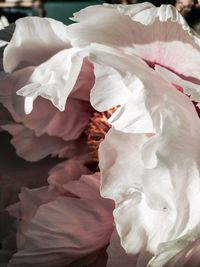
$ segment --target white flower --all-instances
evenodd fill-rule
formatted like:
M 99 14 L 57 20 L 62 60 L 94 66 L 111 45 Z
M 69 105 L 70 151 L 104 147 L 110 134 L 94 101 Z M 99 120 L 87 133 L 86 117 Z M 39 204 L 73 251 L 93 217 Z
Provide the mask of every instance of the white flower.
M 199 228 L 200 218 L 200 176 L 200 154 L 199 150 L 200 138 L 200 123 L 198 115 L 198 103 L 200 99 L 200 38 L 194 34 L 176 9 L 171 6 L 162 6 L 156 9 L 152 4 L 145 3 L 139 5 L 123 6 L 119 5 L 115 6 L 109 5 L 89 7 L 74 15 L 74 19 L 77 23 L 67 27 L 55 24 L 50 20 L 30 19 L 28 29 L 23 20 L 19 21 L 16 32 L 5 51 L 4 65 L 8 73 L 25 66 L 35 65 L 27 81 L 17 93 L 25 97 L 25 109 L 27 113 L 31 112 L 33 101 L 39 96 L 48 99 L 61 110 L 65 109 L 66 102 L 76 83 L 83 62 L 88 59 L 94 65 L 95 83 L 91 93 L 91 104 L 101 112 L 117 106 L 118 108 L 109 120 L 112 126 L 100 146 L 99 153 L 99 162 L 101 174 L 101 193 L 103 197 L 114 199 L 116 206 L 114 213 L 115 222 L 120 241 L 128 256 L 121 247 L 116 233 L 114 233 L 108 252 L 109 256 L 108 267 L 114 267 L 125 262 L 127 267 L 132 266 L 143 267 L 148 265 L 152 267 L 171 266 L 185 266 L 188 262 L 199 265 L 200 260 L 197 255 L 200 232 Z M 28 34 L 39 24 L 45 34 L 30 43 Z M 55 44 L 43 54 L 39 53 L 39 57 L 34 57 L 37 46 L 39 51 L 48 46 L 49 42 Z M 59 189 L 64 185 L 61 178 L 61 186 L 54 178 L 53 185 Z M 60 35 L 54 34 L 57 25 L 60 31 Z M 112 254 L 120 252 L 120 260 Z M 20 33 L 25 30 L 24 39 Z M 52 30 L 55 38 L 50 38 Z

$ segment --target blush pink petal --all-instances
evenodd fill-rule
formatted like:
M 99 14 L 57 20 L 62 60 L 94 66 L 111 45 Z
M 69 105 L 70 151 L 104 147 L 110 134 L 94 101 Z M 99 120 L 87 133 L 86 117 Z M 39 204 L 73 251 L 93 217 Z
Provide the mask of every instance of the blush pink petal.
M 93 64 L 88 61 L 89 60 L 85 59 L 83 60 L 83 64 L 80 72 L 75 85 L 71 93 L 71 97 L 90 102 L 90 93 L 91 89 L 94 85 L 95 79 L 93 67 Z
M 11 144 L 15 147 L 16 151 L 17 154 L 24 159 L 32 162 L 40 160 L 48 156 L 49 155 L 55 156 L 56 155 L 63 154 L 63 150 L 65 149 L 64 155 L 67 156 L 67 152 L 69 148 L 69 155 L 71 155 L 70 147 L 71 143 L 69 142 L 68 141 L 69 144 L 63 140 L 57 137 L 52 137 L 45 134 L 38 137 L 35 135 L 34 131 L 30 130 L 19 124 L 9 124 L 11 125 L 5 125 L 0 127 L 4 130 L 5 130 L 10 133 L 13 137 L 11 140 Z
M 79 183 L 83 183 L 84 187 L 83 191 L 77 191 L 76 186 L 76 182 L 71 182 L 67 183 L 66 196 L 58 196 L 56 199 L 45 204 L 41 202 L 34 216 L 31 210 L 31 220 L 29 216 L 28 223 L 22 232 L 25 238 L 20 237 L 20 245 L 19 250 L 10 261 L 8 266 L 30 266 L 34 264 L 35 267 L 40 266 L 55 266 L 63 267 L 71 263 L 104 247 L 108 242 L 113 229 L 112 215 L 113 203 L 109 200 L 101 199 L 98 191 L 99 183 L 99 173 L 89 176 L 82 176 Z M 26 198 L 26 207 L 30 207 L 30 206 Z M 74 197 L 70 196 L 71 192 L 75 193 Z M 92 187 L 94 189 L 92 195 L 90 195 Z
M 51 169 L 49 173 L 48 182 L 50 184 L 51 188 L 55 188 L 61 193 L 65 193 L 66 189 L 65 191 L 64 185 L 68 183 L 69 181 L 73 180 L 77 180 L 79 179 L 81 175 L 90 173 L 89 169 L 84 165 L 88 158 L 88 155 L 84 155 L 84 157 L 80 158 L 73 158 L 62 162 L 58 164 Z

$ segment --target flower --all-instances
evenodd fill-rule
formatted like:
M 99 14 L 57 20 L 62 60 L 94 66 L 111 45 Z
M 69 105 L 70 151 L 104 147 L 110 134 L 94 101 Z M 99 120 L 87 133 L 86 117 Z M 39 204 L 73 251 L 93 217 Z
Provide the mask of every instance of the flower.
M 12 39 L 5 50 L 4 63 L 6 72 L 13 72 L 3 83 L 14 80 L 14 92 L 24 97 L 23 103 L 26 113 L 39 111 L 38 104 L 42 100 L 42 107 L 49 100 L 62 111 L 66 112 L 76 92 L 81 102 L 83 95 L 87 97 L 82 103 L 89 103 L 89 93 L 92 106 L 105 115 L 108 110 L 113 110 L 108 125 L 103 123 L 89 105 L 89 111 L 82 121 L 85 123 L 78 135 L 70 123 L 72 134 L 63 135 L 63 125 L 49 127 L 51 121 L 37 117 L 42 126 L 38 128 L 34 120 L 18 119 L 10 107 L 12 93 L 3 92 L 2 103 L 11 113 L 15 121 L 24 123 L 22 126 L 35 131 L 36 140 L 40 134 L 54 135 L 70 143 L 79 138 L 89 120 L 91 125 L 88 129 L 89 142 L 95 150 L 91 152 L 96 161 L 96 151 L 100 142 L 99 155 L 99 163 L 101 179 L 101 196 L 115 201 L 114 219 L 116 228 L 112 235 L 107 252 L 109 256 L 107 266 L 112 267 L 123 266 L 149 266 L 153 267 L 199 265 L 198 252 L 200 212 L 198 203 L 200 199 L 199 162 L 200 123 L 198 114 L 199 94 L 200 39 L 189 27 L 175 8 L 163 5 L 159 9 L 148 3 L 128 6 L 108 5 L 89 7 L 75 14 L 73 19 L 78 22 L 66 27 L 51 20 L 31 19 L 26 20 L 33 33 L 38 24 L 44 32 L 37 41 L 34 37 L 32 45 L 28 27 L 25 23 L 26 19 L 19 21 Z M 50 187 L 33 192 L 33 200 L 40 204 L 35 205 L 27 218 L 22 216 L 22 236 L 26 238 L 19 246 L 20 250 L 10 262 L 11 266 L 18 264 L 29 264 L 33 254 L 38 254 L 38 245 L 42 250 L 49 245 L 36 237 L 46 234 L 48 240 L 57 239 L 58 243 L 53 244 L 54 250 L 60 241 L 67 248 L 65 243 L 68 238 L 68 227 L 63 227 L 65 220 L 64 206 L 70 211 L 73 218 L 79 218 L 87 209 L 86 200 L 93 201 L 89 214 L 97 207 L 95 221 L 99 215 L 104 224 L 97 225 L 97 237 L 105 231 L 99 246 L 95 237 L 89 245 L 89 251 L 84 247 L 88 245 L 83 236 L 73 230 L 73 237 L 84 245 L 79 250 L 81 257 L 93 252 L 108 244 L 112 230 L 112 221 L 110 201 L 101 199 L 97 190 L 92 195 L 93 187 L 90 183 L 100 176 L 93 173 L 89 176 L 82 176 L 89 153 L 84 153 L 80 156 L 76 149 L 73 155 L 67 154 L 69 143 L 66 143 L 66 153 L 62 146 L 48 154 L 60 154 L 59 150 L 71 159 L 58 165 L 52 170 L 48 179 Z M 56 255 L 55 260 L 61 267 L 79 258 L 75 255 L 72 261 L 64 261 L 66 254 L 62 252 L 59 263 Z M 37 202 L 37 193 L 44 191 L 45 202 L 40 198 Z M 54 262 L 48 262 L 44 252 L 44 266 L 53 266 Z M 16 206 L 8 208 L 13 215 L 16 211 Z M 43 259 L 33 259 L 40 267 Z M 64 234 L 65 239 L 58 237 L 61 229 Z M 60 35 L 54 33 L 55 27 L 59 27 Z M 40 57 L 34 56 L 38 45 Z M 53 31 L 52 46 L 48 44 Z M 62 114 L 50 106 L 57 114 L 59 118 Z M 48 227 L 41 226 L 41 221 L 47 223 Z M 40 52 L 44 47 L 48 47 L 44 54 Z M 79 86 L 82 75 L 85 82 Z M 87 149 L 86 141 L 80 142 Z M 2 127 L 14 134 L 8 127 Z M 23 29 L 25 38 L 20 36 Z M 47 213 L 52 220 L 47 221 Z M 21 206 L 27 203 L 21 200 Z M 74 211 L 76 205 L 81 208 Z M 56 219 L 60 217 L 60 224 Z M 85 71 L 87 65 L 90 69 Z M 22 191 L 21 197 L 26 193 Z M 10 82 L 7 88 L 11 88 Z

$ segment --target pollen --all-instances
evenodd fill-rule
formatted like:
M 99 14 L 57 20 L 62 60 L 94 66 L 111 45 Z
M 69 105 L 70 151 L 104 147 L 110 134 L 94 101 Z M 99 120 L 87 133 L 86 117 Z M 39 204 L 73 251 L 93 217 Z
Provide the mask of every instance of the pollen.
M 92 117 L 91 118 L 86 132 L 87 136 L 87 145 L 88 143 L 90 153 L 91 161 L 92 164 L 97 164 L 98 167 L 99 158 L 98 160 L 98 151 L 100 143 L 104 140 L 106 134 L 109 130 L 111 127 L 111 126 L 108 121 L 108 120 L 111 116 L 117 109 L 119 107 L 114 107 L 116 108 L 109 109 L 108 111 L 102 112 L 94 112 Z

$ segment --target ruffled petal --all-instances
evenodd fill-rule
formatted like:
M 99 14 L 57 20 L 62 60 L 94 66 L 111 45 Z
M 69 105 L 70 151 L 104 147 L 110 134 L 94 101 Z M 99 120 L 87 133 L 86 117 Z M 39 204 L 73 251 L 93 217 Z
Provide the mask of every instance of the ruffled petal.
M 73 44 L 80 46 L 87 45 L 91 43 L 98 43 L 118 48 L 129 54 L 130 58 L 134 54 L 140 57 L 151 64 L 157 64 L 161 65 L 187 77 L 199 77 L 200 73 L 199 67 L 200 63 L 199 55 L 200 49 L 200 41 L 199 37 L 195 35 L 189 27 L 184 19 L 174 7 L 169 5 L 163 5 L 157 8 L 150 4 L 141 4 L 141 6 L 137 5 L 129 5 L 128 7 L 121 5 L 108 5 L 86 8 L 75 15 L 75 20 L 79 22 L 68 27 L 68 32 Z
M 190 96 L 191 101 L 195 101 L 199 103 L 200 101 L 200 85 L 183 79 L 174 73 L 160 66 L 155 66 L 155 70 L 165 79 L 179 88 L 186 94 Z
M 199 209 L 198 204 L 200 196 L 199 169 L 199 156 L 198 146 L 200 142 L 200 121 L 193 105 L 189 98 L 180 92 L 170 87 L 150 87 L 145 89 L 149 92 L 146 96 L 146 107 L 157 130 L 155 134 L 143 133 L 127 133 L 111 129 L 106 136 L 105 140 L 101 143 L 99 152 L 100 166 L 102 177 L 102 184 L 101 191 L 103 196 L 109 198 L 114 199 L 116 203 L 116 209 L 114 213 L 116 226 L 120 236 L 122 244 L 127 253 L 134 254 L 138 253 L 144 248 L 152 253 L 156 253 L 159 244 L 163 242 L 175 239 L 185 234 L 190 229 L 194 228 L 199 222 Z
M 155 256 L 150 261 L 148 266 L 151 267 L 167 266 L 172 267 L 189 267 L 191 266 L 198 267 L 200 262 L 199 251 L 200 247 L 199 246 L 199 242 L 200 228 L 198 224 L 197 227 L 196 227 L 183 236 L 175 240 L 170 241 L 165 243 L 161 243 L 158 248 L 158 250 Z
M 67 184 L 66 192 L 73 193 L 78 197 L 73 197 L 69 195 L 61 196 L 57 197 L 56 200 L 41 205 L 37 210 L 33 218 L 31 219 L 26 231 L 24 233 L 24 241 L 20 247 L 20 249 L 13 257 L 9 263 L 9 266 L 29 266 L 34 264 L 34 266 L 65 266 L 70 263 L 103 247 L 108 243 L 113 228 L 112 215 L 113 203 L 109 200 L 101 199 L 98 190 L 99 182 L 99 173 L 88 177 L 83 176 L 80 181 L 81 184 L 77 187 L 77 182 L 71 182 Z M 83 185 L 83 190 L 77 192 L 77 188 L 81 188 L 80 185 Z M 92 188 L 94 189 L 92 196 L 90 195 Z M 28 202 L 26 202 L 26 206 L 28 207 Z M 95 196 L 95 191 L 98 194 Z
M 79 46 L 87 45 L 91 43 L 97 43 L 114 46 L 124 46 L 128 47 L 129 45 L 133 43 L 132 34 L 130 36 L 131 24 L 131 19 L 127 16 L 122 16 L 121 11 L 124 7 L 120 5 L 98 5 L 88 7 L 74 14 L 73 20 L 77 22 L 69 26 L 67 29 L 68 34 L 73 45 L 81 45 Z M 135 14 L 144 10 L 155 7 L 149 3 L 142 3 L 144 4 L 133 5 L 135 8 Z M 131 5 L 128 7 L 131 8 Z M 101 21 L 101 23 L 98 22 Z
M 88 102 L 83 99 L 82 101 L 83 96 L 87 99 L 89 96 L 89 92 L 88 87 L 93 86 L 90 84 L 93 80 L 88 81 L 82 82 L 83 87 L 77 89 L 77 90 L 72 97 L 70 96 L 65 107 L 65 111 L 61 112 L 58 110 L 48 101 L 42 98 L 38 98 L 35 102 L 33 111 L 28 115 L 25 114 L 24 109 L 24 98 L 16 95 L 16 91 L 28 83 L 34 68 L 26 68 L 19 71 L 15 72 L 4 80 L 0 82 L 1 89 L 0 90 L 0 102 L 8 109 L 12 116 L 15 121 L 22 123 L 28 128 L 34 131 L 37 136 L 40 136 L 44 134 L 47 134 L 51 136 L 57 136 L 67 141 L 72 140 L 79 138 L 88 123 L 92 111 L 90 106 Z M 89 80 L 91 74 L 88 74 L 88 80 Z M 80 96 L 78 89 L 82 91 Z
M 4 131 L 5 130 L 10 133 L 13 137 L 11 140 L 11 144 L 15 147 L 16 151 L 17 154 L 24 159 L 32 162 L 40 160 L 48 156 L 49 155 L 59 155 L 59 154 L 61 150 L 63 154 L 63 149 L 67 150 L 66 145 L 67 147 L 67 143 L 61 139 L 57 137 L 51 137 L 45 134 L 39 137 L 37 137 L 33 131 L 26 128 L 22 125 L 18 124 L 12 124 L 8 125 L 5 125 L 1 127 Z M 67 153 L 64 154 L 67 155 Z
M 20 66 L 30 66 L 37 65 L 46 60 L 54 54 L 63 49 L 70 47 L 70 43 L 68 38 L 66 32 L 67 27 L 60 22 L 48 18 L 30 17 L 18 19 L 16 23 L 16 27 L 12 38 L 8 45 L 5 49 L 4 58 L 4 68 L 6 72 L 11 72 Z
M 17 94 L 25 97 L 25 111 L 28 115 L 32 111 L 33 107 L 33 102 L 39 95 L 51 101 L 60 111 L 64 111 L 67 98 L 71 92 L 77 80 L 78 76 L 80 72 L 83 61 L 83 57 L 87 56 L 87 50 L 85 50 L 74 48 L 62 50 L 47 61 L 35 68 L 29 79 L 29 83 L 20 89 Z
M 161 91 L 157 95 L 157 101 L 162 101 L 162 93 L 167 89 L 169 94 L 173 94 L 174 88 L 171 84 L 166 82 L 153 70 L 148 67 L 145 63 L 135 56 L 131 58 L 127 55 L 116 49 L 100 45 L 92 45 L 90 51 L 90 60 L 93 62 L 96 81 L 91 93 L 91 103 L 97 110 L 101 111 L 106 110 L 115 106 L 120 106 L 108 121 L 117 129 L 125 132 L 144 133 L 149 133 L 153 134 L 160 132 L 160 128 L 162 123 L 151 106 L 151 103 L 148 97 L 151 91 Z M 174 103 L 179 94 L 174 93 Z M 152 114 L 158 117 L 152 120 Z M 159 83 L 160 88 L 157 87 Z M 153 98 L 152 103 L 154 103 Z

